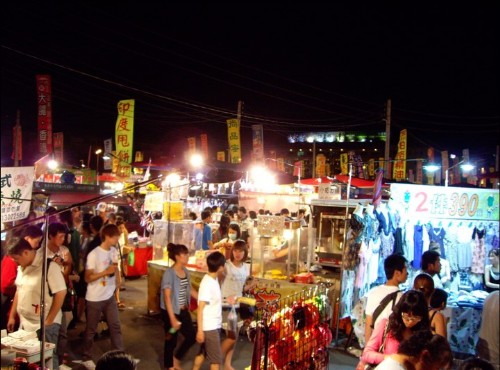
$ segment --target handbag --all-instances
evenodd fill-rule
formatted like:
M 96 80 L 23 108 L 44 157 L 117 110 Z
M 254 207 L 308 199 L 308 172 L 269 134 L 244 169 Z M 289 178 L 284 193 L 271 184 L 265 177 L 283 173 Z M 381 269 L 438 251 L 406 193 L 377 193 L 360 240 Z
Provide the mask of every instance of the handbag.
M 379 365 L 377 364 L 372 364 L 363 362 L 365 361 L 360 360 L 360 361 L 356 367 L 356 370 L 370 370 L 374 369 Z M 381 344 L 378 350 L 379 353 L 383 353 L 385 348 L 386 339 L 388 331 L 389 326 L 387 321 L 383 335 L 383 339 Z

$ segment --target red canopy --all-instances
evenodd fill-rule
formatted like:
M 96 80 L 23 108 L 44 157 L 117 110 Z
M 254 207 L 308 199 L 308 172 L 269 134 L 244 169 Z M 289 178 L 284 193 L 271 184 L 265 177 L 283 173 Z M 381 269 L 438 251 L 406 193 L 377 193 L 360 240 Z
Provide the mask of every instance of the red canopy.
M 359 188 L 373 188 L 374 184 L 374 180 L 369 180 L 352 177 L 351 180 L 351 185 L 356 187 Z M 349 180 L 349 176 L 348 175 L 344 175 L 338 174 L 339 175 L 335 175 L 335 179 L 342 182 L 347 184 Z
M 315 178 L 301 179 L 300 182 L 301 185 L 307 185 L 318 186 L 321 184 L 327 184 L 335 182 L 334 178 L 327 177 L 325 176 L 326 177 Z

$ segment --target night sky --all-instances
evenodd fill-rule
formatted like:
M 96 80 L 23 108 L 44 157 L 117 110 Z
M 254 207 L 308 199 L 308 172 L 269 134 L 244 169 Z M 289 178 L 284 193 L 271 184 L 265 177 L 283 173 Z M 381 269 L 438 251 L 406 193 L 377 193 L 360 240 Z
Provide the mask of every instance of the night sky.
M 252 124 L 264 124 L 265 149 L 287 148 L 286 137 L 290 132 L 354 130 L 384 131 L 385 100 L 392 98 L 393 157 L 399 131 L 406 127 L 409 132 L 409 146 L 415 148 L 432 147 L 453 152 L 469 147 L 472 157 L 491 159 L 498 141 L 500 117 L 499 69 L 500 63 L 499 2 L 478 1 L 466 5 L 379 2 L 375 5 L 297 4 L 188 4 L 134 5 L 122 4 L 93 6 L 75 2 L 51 6 L 41 2 L 31 4 L 12 2 L 2 4 L 1 27 L 1 94 L 2 166 L 11 164 L 11 128 L 15 122 L 16 109 L 20 109 L 24 140 L 24 164 L 29 166 L 36 157 L 36 109 L 35 74 L 52 74 L 53 94 L 54 132 L 65 132 L 65 160 L 72 164 L 87 158 L 88 148 L 102 147 L 102 141 L 114 135 L 117 100 L 136 98 L 135 150 L 144 150 L 146 157 L 179 156 L 187 149 L 186 137 L 207 132 L 211 154 L 224 149 L 227 142 L 225 119 L 234 117 L 238 100 L 244 101 L 242 137 L 244 149 L 250 149 Z

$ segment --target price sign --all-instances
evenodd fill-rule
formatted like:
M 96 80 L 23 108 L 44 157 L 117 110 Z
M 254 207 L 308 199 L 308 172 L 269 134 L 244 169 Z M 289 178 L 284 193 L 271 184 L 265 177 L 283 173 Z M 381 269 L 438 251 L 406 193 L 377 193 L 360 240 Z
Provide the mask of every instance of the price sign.
M 499 221 L 499 194 L 497 190 L 488 189 L 466 188 L 433 186 L 400 184 L 391 184 L 391 197 L 398 205 L 409 217 L 414 216 L 425 219 L 426 218 L 469 219 L 491 221 Z

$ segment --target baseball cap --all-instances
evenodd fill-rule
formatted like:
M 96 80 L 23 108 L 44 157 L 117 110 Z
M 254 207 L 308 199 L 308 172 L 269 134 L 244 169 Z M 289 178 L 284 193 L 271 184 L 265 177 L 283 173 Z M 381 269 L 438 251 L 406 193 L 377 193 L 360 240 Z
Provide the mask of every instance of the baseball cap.
M 98 204 L 96 208 L 97 211 L 101 212 L 105 212 L 107 208 L 107 204 L 105 202 L 102 202 L 98 203 Z

